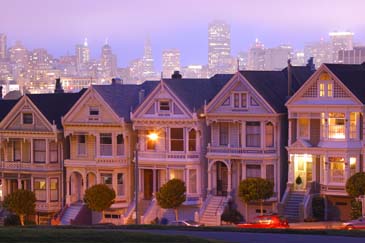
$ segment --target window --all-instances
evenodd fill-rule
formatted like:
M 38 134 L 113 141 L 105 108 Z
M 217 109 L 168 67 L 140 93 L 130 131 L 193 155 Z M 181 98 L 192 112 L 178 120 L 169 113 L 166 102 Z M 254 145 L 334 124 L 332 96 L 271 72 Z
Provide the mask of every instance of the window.
M 33 117 L 32 113 L 23 113 L 23 124 L 33 124 Z
M 322 97 L 333 97 L 333 85 L 332 81 L 328 80 L 324 80 L 319 82 L 319 96 Z
M 14 141 L 12 142 L 13 148 L 13 161 L 21 161 L 21 141 L 17 140 L 18 141 Z
M 44 140 L 39 139 L 35 139 L 34 142 L 34 162 L 37 163 L 45 163 L 46 159 L 46 141 Z
M 170 131 L 171 149 L 171 151 L 184 151 L 184 132 L 183 128 L 171 128 Z
M 272 123 L 270 122 L 266 124 L 265 129 L 265 146 L 268 147 L 274 147 L 274 127 Z
M 261 176 L 261 167 L 260 165 L 252 164 L 247 164 L 246 167 L 246 178 L 260 178 Z
M 330 167 L 330 182 L 341 183 L 345 182 L 344 179 L 345 179 L 344 174 L 345 176 L 345 169 L 344 158 L 340 157 L 329 157 Z
M 345 114 L 343 113 L 330 112 L 329 114 L 328 123 L 328 137 L 334 139 L 344 139 L 345 137 Z
M 122 134 L 118 134 L 120 135 L 117 135 L 117 155 L 123 155 L 124 153 L 124 139 Z
M 77 137 L 78 141 L 77 145 L 78 151 L 78 155 L 86 155 L 86 136 L 84 135 L 78 135 Z
M 190 169 L 189 172 L 189 193 L 197 193 L 197 170 L 195 169 Z
M 43 179 L 37 178 L 39 179 L 34 179 L 34 190 L 37 201 L 46 201 L 46 179 L 41 178 Z
M 110 173 L 106 174 L 105 172 L 105 174 L 101 174 L 102 182 L 102 183 L 106 185 L 111 189 L 113 189 L 112 186 L 112 174 Z
M 234 102 L 233 101 L 234 108 L 247 108 L 247 93 L 234 93 L 233 96 L 233 100 Z
M 327 86 L 327 95 L 328 97 L 332 97 L 333 95 L 333 87 L 332 83 L 328 83 Z
M 184 171 L 183 169 L 170 169 L 170 175 L 169 179 L 171 180 L 172 179 L 178 179 L 184 181 L 184 175 L 183 177 Z
M 309 119 L 305 118 L 299 118 L 298 121 L 299 133 L 299 137 L 302 138 L 309 138 Z
M 117 195 L 119 196 L 123 196 L 125 194 L 124 187 L 124 180 L 123 173 L 118 173 L 117 176 Z
M 270 165 L 266 165 L 266 179 L 270 180 L 270 181 L 274 182 L 274 165 L 272 164 L 268 164 Z
M 189 131 L 189 143 L 188 145 L 189 151 L 196 151 L 196 131 L 193 129 Z
M 223 122 L 219 123 L 219 144 L 224 146 L 228 145 L 229 135 L 229 124 L 226 122 Z
M 89 115 L 92 116 L 98 116 L 99 114 L 99 108 L 94 106 L 90 106 L 92 107 L 89 107 Z
M 151 135 L 152 134 L 156 133 L 152 131 L 148 131 L 147 134 L 146 139 L 147 137 L 146 142 L 147 151 L 148 150 L 155 150 L 156 148 L 156 141 L 158 140 L 154 139 L 149 139 L 149 138 Z
M 259 147 L 261 146 L 261 142 L 260 140 L 261 136 L 260 131 L 260 122 L 246 122 L 246 146 L 249 147 Z
M 357 112 L 351 112 L 350 115 L 350 139 L 356 139 L 357 137 L 357 116 L 358 118 Z
M 59 200 L 58 185 L 58 179 L 56 178 L 51 178 L 50 181 L 50 200 L 53 201 L 57 201 Z
M 50 142 L 49 146 L 50 152 L 50 163 L 57 163 L 58 161 L 58 157 L 57 142 Z
M 320 87 L 319 91 L 320 93 L 320 97 L 324 97 L 325 95 L 325 87 L 324 83 L 320 83 Z
M 100 136 L 100 155 L 103 156 L 112 156 L 112 134 L 110 133 L 101 133 Z
M 168 101 L 160 101 L 159 104 L 159 110 L 162 111 L 166 111 L 164 112 L 170 111 L 170 102 Z
M 350 176 L 354 175 L 356 172 L 356 157 L 350 157 Z

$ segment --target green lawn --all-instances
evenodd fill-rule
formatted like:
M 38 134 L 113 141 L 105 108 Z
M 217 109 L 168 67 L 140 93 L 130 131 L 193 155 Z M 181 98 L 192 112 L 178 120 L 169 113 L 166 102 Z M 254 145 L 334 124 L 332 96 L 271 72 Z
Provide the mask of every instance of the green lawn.
M 18 242 L 32 242 L 73 243 L 79 243 L 83 242 L 87 243 L 106 242 L 110 243 L 117 242 L 167 242 L 171 243 L 178 242 L 192 242 L 197 243 L 204 242 L 220 242 L 210 240 L 195 238 L 184 236 L 171 236 L 150 234 L 141 232 L 135 233 L 118 231 L 111 229 L 75 229 L 53 228 L 32 228 L 10 227 L 0 228 L 0 242 L 5 243 L 9 242 L 13 243 Z

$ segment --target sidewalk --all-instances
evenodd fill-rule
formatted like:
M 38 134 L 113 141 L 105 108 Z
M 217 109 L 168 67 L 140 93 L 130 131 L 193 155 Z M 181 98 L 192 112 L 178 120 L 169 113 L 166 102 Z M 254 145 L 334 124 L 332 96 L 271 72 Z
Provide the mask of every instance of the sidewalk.
M 305 222 L 293 223 L 289 223 L 290 227 L 290 228 L 297 229 L 340 229 L 342 226 L 342 222 L 334 221 L 322 221 L 320 222 Z

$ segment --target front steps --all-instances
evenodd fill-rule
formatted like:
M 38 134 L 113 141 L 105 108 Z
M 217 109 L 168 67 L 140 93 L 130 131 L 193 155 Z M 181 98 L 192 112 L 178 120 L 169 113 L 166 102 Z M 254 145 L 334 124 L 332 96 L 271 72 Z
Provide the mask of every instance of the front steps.
M 303 201 L 305 196 L 305 192 L 295 191 L 291 191 L 288 196 L 287 200 L 284 206 L 284 215 L 288 220 L 290 222 L 297 222 L 300 220 L 299 216 L 299 207 L 300 205 Z
M 206 226 L 216 226 L 217 224 L 217 213 L 219 209 L 222 205 L 224 201 L 225 197 L 219 196 L 212 196 L 209 201 L 207 206 L 200 220 L 200 223 L 204 224 Z
M 76 203 L 78 204 L 73 204 L 68 207 L 62 217 L 60 225 L 71 225 L 71 220 L 75 220 L 75 219 L 79 213 L 83 206 L 81 203 Z

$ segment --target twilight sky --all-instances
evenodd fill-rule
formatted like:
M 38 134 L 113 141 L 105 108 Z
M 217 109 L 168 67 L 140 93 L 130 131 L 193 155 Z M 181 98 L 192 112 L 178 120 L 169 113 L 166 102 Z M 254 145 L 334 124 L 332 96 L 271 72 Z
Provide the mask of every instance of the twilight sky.
M 126 66 L 130 60 L 142 56 L 144 39 L 149 35 L 152 43 L 153 53 L 156 62 L 155 67 L 160 68 L 162 48 L 180 48 L 182 55 L 182 65 L 207 63 L 207 27 L 209 22 L 216 19 L 224 20 L 231 25 L 232 54 L 248 49 L 257 36 L 268 48 L 284 43 L 292 44 L 296 48 L 301 49 L 306 42 L 315 41 L 323 37 L 328 38 L 328 32 L 335 30 L 347 30 L 355 32 L 355 41 L 359 43 L 365 43 L 365 0 L 207 0 L 0 0 L 0 6 L 2 10 L 0 16 L 0 33 L 7 33 L 9 47 L 17 40 L 21 40 L 25 46 L 31 49 L 41 47 L 47 48 L 54 56 L 73 54 L 75 44 L 83 42 L 84 37 L 88 38 L 91 51 L 91 56 L 95 58 L 100 56 L 100 49 L 107 37 L 114 51 L 118 56 L 119 66 Z

